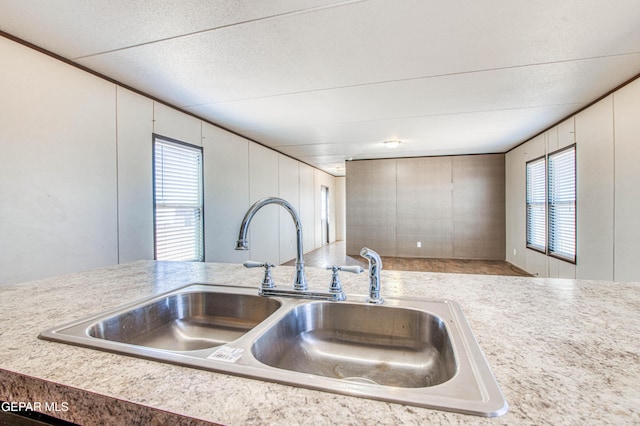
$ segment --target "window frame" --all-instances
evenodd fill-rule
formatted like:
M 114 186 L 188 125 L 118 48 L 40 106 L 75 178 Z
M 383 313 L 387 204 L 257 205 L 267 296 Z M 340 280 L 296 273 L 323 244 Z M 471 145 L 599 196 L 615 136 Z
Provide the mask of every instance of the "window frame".
M 152 135 L 152 184 L 153 212 L 154 254 L 154 260 L 169 260 L 167 259 L 158 259 L 158 243 L 157 214 L 158 210 L 156 180 L 156 148 L 157 142 L 162 142 L 166 144 L 185 147 L 194 151 L 199 151 L 199 176 L 198 189 L 200 202 L 199 209 L 200 213 L 199 230 L 199 242 L 198 259 L 184 260 L 181 261 L 204 262 L 205 258 L 205 221 L 204 180 L 204 156 L 203 147 L 195 145 L 154 133 Z
M 577 264 L 577 146 L 574 142 L 574 144 L 567 146 L 552 152 L 547 155 L 547 240 L 547 255 L 554 258 L 573 264 Z M 566 256 L 558 252 L 552 251 L 551 242 L 552 227 L 551 222 L 551 191 L 550 187 L 551 183 L 551 169 L 549 166 L 551 157 L 561 154 L 572 149 L 574 153 L 573 174 L 574 193 L 573 202 L 573 210 L 574 214 L 573 225 L 573 230 L 574 250 L 573 257 Z
M 548 211 L 547 200 L 548 202 L 547 187 L 548 180 L 547 171 L 547 156 L 544 155 L 525 162 L 525 240 L 526 248 L 530 249 L 543 254 L 547 254 L 548 246 Z M 543 170 L 544 184 L 543 182 L 544 194 L 542 203 L 544 206 L 544 216 L 542 233 L 544 236 L 544 246 L 542 247 L 529 243 L 530 228 L 529 213 L 529 168 L 530 164 L 540 162 L 538 161 L 543 161 Z

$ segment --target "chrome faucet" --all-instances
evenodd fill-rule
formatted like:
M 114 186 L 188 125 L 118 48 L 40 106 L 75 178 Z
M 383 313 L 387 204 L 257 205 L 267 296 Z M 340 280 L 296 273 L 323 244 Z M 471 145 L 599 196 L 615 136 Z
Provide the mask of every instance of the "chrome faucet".
M 295 224 L 296 232 L 297 251 L 296 256 L 296 273 L 294 281 L 294 290 L 299 291 L 306 291 L 308 288 L 304 270 L 304 265 L 302 241 L 302 227 L 300 219 L 295 209 L 290 203 L 283 199 L 275 197 L 268 197 L 259 200 L 252 205 L 246 213 L 243 219 L 240 227 L 239 236 L 237 241 L 236 250 L 248 250 L 247 234 L 250 223 L 253 217 L 257 211 L 266 205 L 271 204 L 276 204 L 281 206 L 289 212 Z
M 369 264 L 369 295 L 365 302 L 377 304 L 382 304 L 384 300 L 380 295 L 380 271 L 382 268 L 382 262 L 378 253 L 366 247 L 365 247 L 360 250 L 360 255 L 368 260 Z

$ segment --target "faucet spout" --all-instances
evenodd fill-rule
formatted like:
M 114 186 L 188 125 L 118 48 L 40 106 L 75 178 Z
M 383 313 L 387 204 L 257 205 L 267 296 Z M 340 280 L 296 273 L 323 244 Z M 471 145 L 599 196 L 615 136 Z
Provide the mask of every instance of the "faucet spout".
M 249 250 L 247 238 L 248 229 L 251 221 L 256 212 L 266 205 L 271 204 L 275 204 L 279 205 L 289 212 L 294 222 L 296 230 L 296 241 L 297 245 L 296 260 L 296 275 L 294 281 L 294 290 L 302 291 L 306 291 L 308 288 L 304 270 L 304 263 L 302 241 L 302 227 L 300 219 L 297 212 L 290 203 L 283 199 L 275 197 L 268 197 L 259 200 L 252 205 L 246 213 L 240 226 L 239 234 L 235 250 Z
M 377 304 L 382 304 L 384 301 L 380 294 L 380 271 L 382 268 L 382 262 L 378 253 L 366 247 L 365 247 L 360 250 L 360 255 L 368 260 L 369 264 L 369 295 L 365 302 Z

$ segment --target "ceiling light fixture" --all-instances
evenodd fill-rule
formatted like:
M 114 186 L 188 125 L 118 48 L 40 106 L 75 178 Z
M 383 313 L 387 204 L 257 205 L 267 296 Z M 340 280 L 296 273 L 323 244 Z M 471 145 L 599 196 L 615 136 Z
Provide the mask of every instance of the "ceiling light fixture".
M 394 149 L 392 148 L 397 148 L 401 142 L 400 140 L 388 140 L 383 143 L 388 147 L 386 148 Z

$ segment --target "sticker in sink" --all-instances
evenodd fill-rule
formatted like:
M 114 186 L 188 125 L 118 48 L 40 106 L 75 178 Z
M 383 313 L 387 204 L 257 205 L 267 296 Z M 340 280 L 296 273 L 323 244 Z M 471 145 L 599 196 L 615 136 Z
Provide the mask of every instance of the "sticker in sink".
M 226 346 L 222 346 L 218 348 L 213 352 L 206 358 L 225 362 L 234 363 L 242 356 L 244 349 L 240 348 L 235 348 Z

